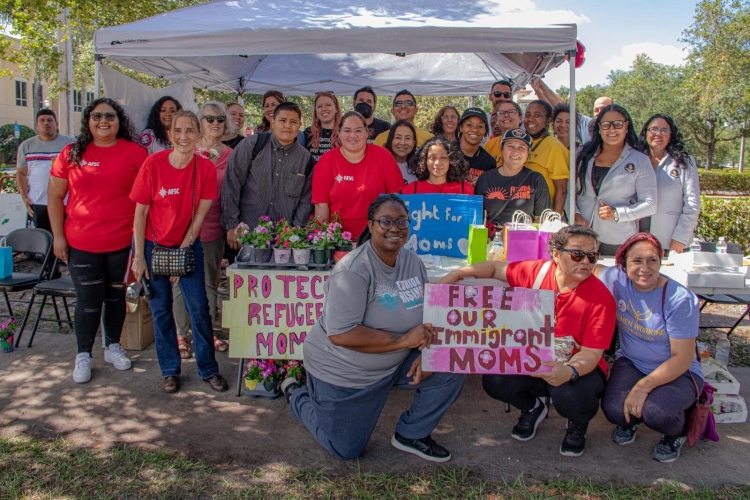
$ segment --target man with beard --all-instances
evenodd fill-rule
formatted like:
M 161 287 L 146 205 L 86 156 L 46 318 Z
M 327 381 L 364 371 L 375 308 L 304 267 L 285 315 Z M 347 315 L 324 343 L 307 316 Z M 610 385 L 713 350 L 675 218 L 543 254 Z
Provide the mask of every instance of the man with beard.
M 523 124 L 526 130 L 533 140 L 529 153 L 529 157 L 526 166 L 532 170 L 542 174 L 547 184 L 552 201 L 553 209 L 561 215 L 564 209 L 569 173 L 569 153 L 566 147 L 558 140 L 549 134 L 548 128 L 552 121 L 553 110 L 550 104 L 542 100 L 533 101 L 527 106 Z
M 365 119 L 368 129 L 368 143 L 372 143 L 375 138 L 382 133 L 387 132 L 390 128 L 390 122 L 373 117 L 377 106 L 377 98 L 374 89 L 370 86 L 366 86 L 359 89 L 355 92 L 353 101 L 355 111 L 359 112 Z
M 414 119 L 418 111 L 416 99 L 410 91 L 406 90 L 402 90 L 397 93 L 393 101 L 392 113 L 396 121 L 397 120 L 405 119 L 414 125 Z M 420 128 L 415 126 L 416 132 L 416 139 L 417 147 L 421 147 L 425 142 L 434 135 Z M 374 141 L 375 145 L 384 146 L 387 141 L 388 133 L 388 129 L 377 136 Z

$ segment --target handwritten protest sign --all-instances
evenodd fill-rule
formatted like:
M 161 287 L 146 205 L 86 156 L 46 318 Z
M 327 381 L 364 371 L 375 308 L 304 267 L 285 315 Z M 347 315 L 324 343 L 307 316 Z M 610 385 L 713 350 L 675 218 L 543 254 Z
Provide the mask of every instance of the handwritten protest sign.
M 427 284 L 425 291 L 424 322 L 432 324 L 434 329 L 431 347 L 422 351 L 422 369 L 428 371 L 488 374 L 527 374 L 547 372 L 552 369 L 541 364 L 546 361 L 554 361 L 554 293 L 548 290 L 476 285 L 447 285 Z
M 464 258 L 468 255 L 468 241 L 469 227 L 473 221 L 481 224 L 483 220 L 483 205 L 481 196 L 465 195 L 431 194 L 406 194 L 401 196 L 406 203 L 411 221 L 410 234 L 406 247 L 420 254 L 440 255 L 449 257 Z
M 229 356 L 239 358 L 303 359 L 303 343 L 307 334 L 322 313 L 325 282 L 328 278 L 328 272 L 314 272 L 230 269 L 228 280 L 230 300 L 223 302 L 222 326 L 230 329 L 230 345 Z

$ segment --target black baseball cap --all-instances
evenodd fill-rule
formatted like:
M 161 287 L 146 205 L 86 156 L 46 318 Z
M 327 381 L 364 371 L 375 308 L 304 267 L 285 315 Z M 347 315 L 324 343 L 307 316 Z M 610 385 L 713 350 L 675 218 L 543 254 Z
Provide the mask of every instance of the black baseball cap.
M 487 118 L 487 113 L 483 109 L 476 107 L 470 107 L 465 110 L 462 114 L 458 124 L 459 129 L 463 122 L 470 117 L 475 116 L 480 118 L 484 121 L 486 131 L 490 131 L 490 127 Z
M 532 139 L 530 135 L 524 130 L 520 128 L 513 129 L 507 130 L 503 136 L 501 143 L 501 147 L 509 140 L 518 140 L 523 142 L 530 148 L 532 144 Z

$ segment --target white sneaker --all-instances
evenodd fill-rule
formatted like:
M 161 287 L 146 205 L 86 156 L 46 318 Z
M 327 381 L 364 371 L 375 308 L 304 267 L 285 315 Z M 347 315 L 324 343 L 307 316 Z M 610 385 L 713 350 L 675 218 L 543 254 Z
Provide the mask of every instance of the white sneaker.
M 104 358 L 105 362 L 112 363 L 117 370 L 127 370 L 131 368 L 131 361 L 126 355 L 125 351 L 122 349 L 119 343 L 115 343 L 110 345 L 105 351 Z
M 78 353 L 75 359 L 75 366 L 73 374 L 73 380 L 77 383 L 85 383 L 91 380 L 91 357 L 89 353 Z

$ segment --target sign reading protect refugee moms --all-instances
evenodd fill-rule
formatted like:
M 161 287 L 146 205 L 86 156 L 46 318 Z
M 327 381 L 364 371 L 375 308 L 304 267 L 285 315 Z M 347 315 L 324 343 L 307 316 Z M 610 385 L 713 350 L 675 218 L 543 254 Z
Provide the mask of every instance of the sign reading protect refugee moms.
M 307 334 L 322 313 L 325 282 L 328 278 L 328 272 L 314 272 L 231 269 L 228 279 L 230 300 L 223 302 L 222 326 L 230 330 L 230 343 L 229 356 L 237 358 L 303 359 L 303 343 Z
M 431 194 L 405 194 L 400 196 L 405 201 L 411 221 L 409 238 L 405 247 L 413 250 L 419 254 L 428 254 L 459 258 L 466 258 L 468 254 L 468 241 L 469 227 L 472 223 L 483 224 L 483 205 L 481 196 L 465 195 Z
M 474 374 L 530 374 L 552 371 L 541 363 L 554 361 L 554 292 L 547 290 L 475 285 L 448 285 L 426 284 L 423 322 L 432 324 L 434 331 L 430 347 L 422 351 L 422 369 L 428 371 Z

